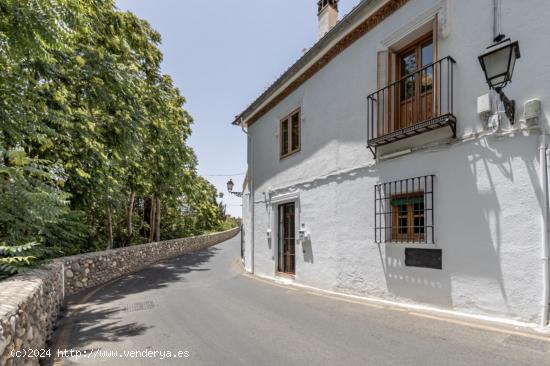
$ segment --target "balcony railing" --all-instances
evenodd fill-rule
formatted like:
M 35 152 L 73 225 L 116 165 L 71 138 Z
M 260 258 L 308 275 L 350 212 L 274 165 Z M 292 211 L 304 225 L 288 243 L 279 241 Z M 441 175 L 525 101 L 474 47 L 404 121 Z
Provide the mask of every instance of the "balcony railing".
M 417 71 L 408 75 L 368 96 L 368 104 L 367 108 L 368 118 L 368 146 L 376 157 L 377 147 L 445 126 L 449 126 L 452 131 L 454 137 L 456 137 L 456 118 L 453 113 L 453 69 L 456 61 L 449 56 L 423 67 Z

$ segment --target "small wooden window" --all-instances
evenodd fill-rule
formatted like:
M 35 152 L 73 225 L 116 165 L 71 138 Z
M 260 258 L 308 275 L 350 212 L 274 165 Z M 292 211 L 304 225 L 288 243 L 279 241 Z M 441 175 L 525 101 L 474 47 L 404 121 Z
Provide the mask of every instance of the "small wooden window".
M 375 186 L 374 217 L 375 243 L 434 243 L 434 174 L 420 177 L 403 179 L 391 182 L 381 183 Z
M 424 242 L 425 224 L 424 192 L 416 192 L 412 194 L 402 195 L 394 195 L 391 200 L 392 226 L 392 241 L 403 242 Z
M 280 129 L 280 157 L 283 158 L 299 151 L 301 147 L 301 143 L 300 108 L 281 120 Z

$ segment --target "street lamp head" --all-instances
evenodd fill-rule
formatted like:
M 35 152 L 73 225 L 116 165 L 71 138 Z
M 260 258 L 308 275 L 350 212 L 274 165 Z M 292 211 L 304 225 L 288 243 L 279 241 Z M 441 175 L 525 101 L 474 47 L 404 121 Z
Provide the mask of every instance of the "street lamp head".
M 233 181 L 232 180 L 231 178 L 227 183 L 227 188 L 229 192 L 232 192 L 234 185 Z
M 511 82 L 516 60 L 520 58 L 519 42 L 511 42 L 509 38 L 489 47 L 487 52 L 479 56 L 479 61 L 484 72 L 486 80 L 490 88 L 494 89 L 500 97 L 505 109 L 506 115 L 512 124 L 514 124 L 515 118 L 515 101 L 507 98 L 502 89 Z
M 484 72 L 486 80 L 490 88 L 492 88 L 496 90 L 501 89 L 511 82 L 516 60 L 520 58 L 519 42 L 511 42 L 509 38 L 494 45 L 489 47 L 487 52 L 479 56 L 479 61 Z

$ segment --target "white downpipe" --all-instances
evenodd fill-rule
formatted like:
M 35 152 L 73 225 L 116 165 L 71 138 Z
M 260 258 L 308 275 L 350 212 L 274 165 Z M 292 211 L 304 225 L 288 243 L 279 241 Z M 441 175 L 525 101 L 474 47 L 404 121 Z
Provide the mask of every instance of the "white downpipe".
M 495 39 L 496 40 L 498 36 L 502 34 L 502 25 L 501 4 L 501 0 L 493 0 L 493 13 L 494 11 L 493 18 L 493 39 Z
M 542 249 L 543 271 L 543 301 L 541 321 L 541 325 L 544 326 L 548 325 L 549 321 L 550 285 L 550 276 L 549 255 L 550 249 L 549 236 L 549 221 L 548 223 L 549 208 L 548 168 L 549 154 L 546 131 L 543 128 L 540 140 L 539 154 L 540 152 L 541 185 L 543 196 L 542 229 Z
M 255 193 L 254 170 L 254 165 L 253 142 L 253 138 L 249 134 L 250 152 L 250 174 L 249 178 L 250 186 L 251 198 L 249 203 L 251 207 L 250 209 L 251 215 L 251 273 L 254 274 L 255 272 Z
M 248 174 L 248 180 L 250 195 L 249 201 L 250 223 L 250 242 L 251 246 L 250 261 L 250 273 L 254 274 L 254 269 L 255 245 L 254 234 L 255 230 L 254 221 L 254 172 L 253 147 L 253 141 L 252 137 L 249 132 L 245 130 L 244 126 L 244 122 L 242 118 L 240 124 L 243 132 L 247 137 L 247 152 Z

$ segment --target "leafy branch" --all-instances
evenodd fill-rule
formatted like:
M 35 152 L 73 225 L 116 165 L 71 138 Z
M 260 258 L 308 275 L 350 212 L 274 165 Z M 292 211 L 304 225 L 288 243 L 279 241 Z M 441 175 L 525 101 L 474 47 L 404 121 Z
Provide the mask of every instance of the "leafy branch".
M 0 279 L 5 278 L 20 272 L 24 268 L 30 266 L 37 259 L 38 253 L 37 248 L 40 244 L 35 242 L 16 246 L 8 246 L 4 244 L 0 245 Z

